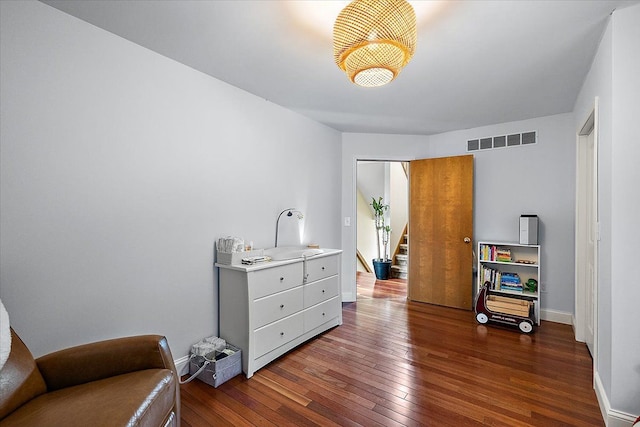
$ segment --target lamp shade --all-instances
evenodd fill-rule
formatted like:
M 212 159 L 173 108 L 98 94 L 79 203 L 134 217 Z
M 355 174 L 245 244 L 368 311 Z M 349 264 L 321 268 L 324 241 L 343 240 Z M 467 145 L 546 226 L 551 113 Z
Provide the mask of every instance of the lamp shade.
M 417 37 L 415 13 L 412 6 L 405 0 L 354 0 L 341 11 L 334 24 L 333 36 L 334 58 L 336 63 L 347 75 L 352 82 L 360 86 L 371 87 L 384 85 L 395 79 L 414 54 Z

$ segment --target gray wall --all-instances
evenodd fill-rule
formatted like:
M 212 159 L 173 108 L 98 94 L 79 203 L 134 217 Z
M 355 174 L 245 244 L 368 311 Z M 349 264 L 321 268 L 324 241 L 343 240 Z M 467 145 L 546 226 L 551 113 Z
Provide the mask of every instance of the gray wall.
M 572 114 L 557 115 L 441 134 L 430 138 L 430 153 L 432 157 L 440 157 L 465 154 L 467 139 L 531 131 L 538 131 L 538 144 L 474 152 L 475 163 L 474 188 L 474 240 L 519 242 L 519 218 L 521 214 L 537 214 L 540 220 L 539 241 L 541 248 L 541 274 L 540 283 L 542 287 L 541 307 L 549 317 L 552 312 L 572 313 L 574 302 L 574 252 L 575 180 L 575 132 Z
M 1 128 L 0 296 L 10 315 L 11 323 L 36 356 L 56 349 L 99 339 L 143 333 L 166 334 L 176 359 L 186 355 L 192 342 L 217 332 L 217 280 L 213 266 L 213 242 L 220 237 L 239 234 L 259 247 L 273 246 L 276 214 L 292 205 L 305 212 L 305 241 L 332 247 L 340 247 L 340 133 L 212 78 L 38 2 L 1 2 Z
M 352 216 L 354 200 L 352 170 L 354 159 L 375 158 L 394 160 L 404 160 L 462 155 L 466 154 L 466 143 L 468 139 L 537 130 L 539 143 L 532 145 L 491 150 L 475 153 L 474 214 L 474 240 L 518 242 L 518 218 L 523 213 L 539 214 L 541 222 L 540 241 L 542 247 L 541 282 L 547 291 L 542 296 L 542 307 L 547 317 L 559 316 L 568 322 L 573 311 L 574 289 L 574 232 L 573 219 L 575 212 L 575 134 L 573 114 L 558 115 L 446 133 L 432 136 L 415 136 L 352 134 L 343 134 L 343 216 Z M 350 259 L 354 243 L 353 230 L 343 226 L 343 295 L 348 298 L 355 294 L 355 264 Z

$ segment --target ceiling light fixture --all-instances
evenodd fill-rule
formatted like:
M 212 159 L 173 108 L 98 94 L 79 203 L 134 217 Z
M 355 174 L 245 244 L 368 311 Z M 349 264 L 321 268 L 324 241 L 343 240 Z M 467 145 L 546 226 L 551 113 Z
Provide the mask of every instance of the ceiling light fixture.
M 354 0 L 342 10 L 335 21 L 333 33 L 334 58 L 336 63 L 347 75 L 352 82 L 360 86 L 369 87 L 381 86 L 394 80 L 402 69 L 410 60 L 414 53 L 417 37 L 415 12 L 412 6 L 405 0 Z

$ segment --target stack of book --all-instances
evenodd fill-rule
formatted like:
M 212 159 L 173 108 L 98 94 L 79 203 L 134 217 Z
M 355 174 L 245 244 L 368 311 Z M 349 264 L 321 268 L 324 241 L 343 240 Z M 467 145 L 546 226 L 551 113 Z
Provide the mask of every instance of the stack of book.
M 501 274 L 500 285 L 500 290 L 516 291 L 521 292 L 523 291 L 523 285 L 518 274 L 505 272 Z
M 502 262 L 510 262 L 512 261 L 510 249 L 501 248 L 497 248 L 495 255 L 495 261 Z

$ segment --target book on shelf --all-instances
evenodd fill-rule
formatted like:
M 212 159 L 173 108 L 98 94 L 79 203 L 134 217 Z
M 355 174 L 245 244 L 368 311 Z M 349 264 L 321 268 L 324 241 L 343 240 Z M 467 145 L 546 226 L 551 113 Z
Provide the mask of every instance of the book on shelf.
M 505 272 L 482 265 L 480 271 L 480 275 L 483 284 L 489 282 L 489 290 L 497 290 L 521 292 L 524 292 L 524 287 L 518 274 L 516 273 Z
M 483 279 L 483 284 L 489 281 L 489 289 L 494 290 L 500 290 L 501 286 L 501 282 L 502 272 L 482 265 L 480 274 Z
M 511 250 L 508 248 L 501 247 L 494 245 L 488 245 L 484 244 L 480 246 L 480 259 L 483 261 L 510 262 L 512 262 Z

